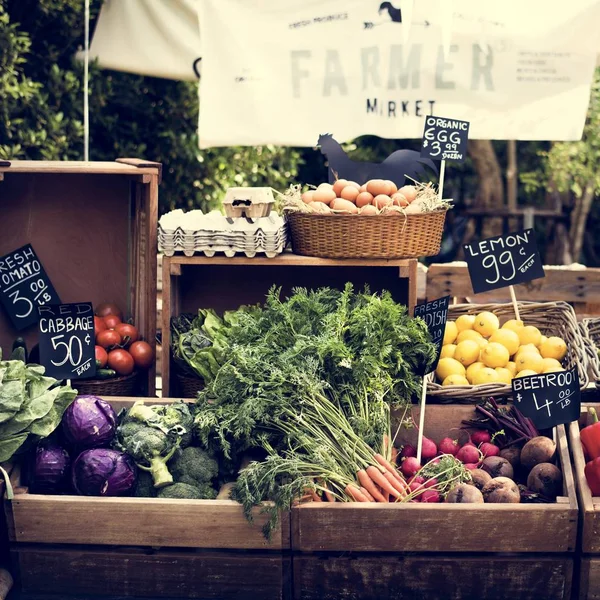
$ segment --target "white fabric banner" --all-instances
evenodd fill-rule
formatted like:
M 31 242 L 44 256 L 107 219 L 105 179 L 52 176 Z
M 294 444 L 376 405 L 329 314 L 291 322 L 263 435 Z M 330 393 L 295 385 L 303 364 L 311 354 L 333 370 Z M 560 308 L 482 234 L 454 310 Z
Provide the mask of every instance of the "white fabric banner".
M 332 133 L 340 143 L 368 133 L 387 138 L 421 138 L 427 114 L 469 121 L 471 139 L 576 140 L 581 138 L 599 42 L 600 0 L 506 0 L 499 2 L 475 0 L 275 0 L 198 0 L 203 61 L 200 88 L 200 147 L 267 144 L 313 146 L 321 133 Z

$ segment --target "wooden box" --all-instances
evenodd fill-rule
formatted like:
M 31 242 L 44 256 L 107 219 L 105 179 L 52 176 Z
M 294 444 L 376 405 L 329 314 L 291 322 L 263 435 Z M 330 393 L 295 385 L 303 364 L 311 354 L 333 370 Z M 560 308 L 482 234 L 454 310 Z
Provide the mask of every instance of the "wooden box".
M 141 596 L 172 598 L 281 598 L 288 571 L 289 558 L 284 560 L 283 551 L 290 547 L 288 514 L 282 515 L 282 523 L 269 542 L 264 539 L 261 528 L 266 518 L 257 511 L 252 526 L 245 518 L 240 504 L 230 500 L 179 500 L 148 498 L 104 498 L 69 495 L 59 496 L 29 494 L 27 488 L 20 486 L 18 470 L 14 469 L 12 478 L 16 494 L 13 501 L 4 500 L 12 557 L 20 578 L 21 589 L 28 594 L 94 595 L 103 593 L 118 597 Z M 118 410 L 132 405 L 136 398 L 105 398 Z M 170 400 L 147 399 L 153 404 Z
M 156 334 L 156 276 L 158 189 L 161 169 L 159 164 L 133 159 L 121 159 L 115 162 L 81 162 L 7 161 L 0 163 L 0 257 L 28 243 L 32 244 L 63 303 L 90 301 L 95 305 L 105 301 L 115 302 L 132 318 L 144 338 L 154 347 Z M 34 326 L 21 333 L 14 330 L 3 310 L 0 314 L 0 347 L 8 353 L 15 337 L 24 335 L 30 348 L 36 341 L 38 329 Z M 143 395 L 153 395 L 155 382 L 153 369 L 143 385 Z
M 564 476 L 564 491 L 555 504 L 478 505 L 454 504 L 329 504 L 309 503 L 292 509 L 292 543 L 295 598 L 303 600 L 321 598 L 360 598 L 365 600 L 389 598 L 570 598 L 577 531 L 577 500 L 564 425 L 555 429 L 559 460 Z M 474 407 L 459 405 L 429 405 L 426 413 L 425 434 L 437 442 L 450 433 L 451 428 L 460 426 L 461 419 L 473 417 Z M 414 420 L 418 423 L 418 409 L 414 408 Z

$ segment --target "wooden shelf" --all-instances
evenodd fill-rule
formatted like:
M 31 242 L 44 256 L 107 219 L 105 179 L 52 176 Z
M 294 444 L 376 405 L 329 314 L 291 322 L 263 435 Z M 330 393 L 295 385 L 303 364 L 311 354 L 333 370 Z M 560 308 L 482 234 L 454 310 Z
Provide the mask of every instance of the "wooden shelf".
M 414 259 L 325 259 L 298 255 L 291 253 L 284 253 L 271 259 L 261 255 L 250 258 L 245 256 L 227 257 L 223 255 L 208 257 L 201 255 L 190 257 L 178 255 L 163 258 L 172 265 L 204 265 L 251 266 L 294 266 L 329 267 L 333 266 L 346 267 L 408 267 Z
M 55 174 L 83 174 L 140 175 L 147 174 L 156 175 L 161 163 L 156 163 L 134 159 L 119 159 L 113 162 L 59 161 L 0 161 L 0 173 L 6 174 L 29 173 L 42 174 L 46 173 Z

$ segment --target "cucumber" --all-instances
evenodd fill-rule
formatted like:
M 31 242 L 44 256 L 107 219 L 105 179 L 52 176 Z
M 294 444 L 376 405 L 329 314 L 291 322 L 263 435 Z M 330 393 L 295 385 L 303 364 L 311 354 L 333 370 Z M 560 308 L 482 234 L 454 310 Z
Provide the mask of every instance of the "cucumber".
M 116 371 L 115 371 L 111 369 L 97 369 L 96 374 L 96 379 L 106 379 L 115 378 L 117 375 Z

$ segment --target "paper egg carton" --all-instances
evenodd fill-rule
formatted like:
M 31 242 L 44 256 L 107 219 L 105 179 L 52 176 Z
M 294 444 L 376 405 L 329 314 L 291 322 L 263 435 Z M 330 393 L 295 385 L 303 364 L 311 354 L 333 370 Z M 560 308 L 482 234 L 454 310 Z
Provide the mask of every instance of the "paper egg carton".
M 209 257 L 220 251 L 229 257 L 239 254 L 244 254 L 251 258 L 260 252 L 268 257 L 273 257 L 283 252 L 288 242 L 287 223 L 274 211 L 269 216 L 256 219 L 238 218 L 229 218 L 216 211 L 204 215 L 201 211 L 192 211 L 188 213 L 178 210 L 162 216 L 159 222 L 158 240 L 159 248 L 165 255 L 172 256 L 177 252 L 182 252 L 187 256 L 201 253 Z
M 228 188 L 223 203 L 226 215 L 231 218 L 238 218 L 245 217 L 253 219 L 265 217 L 269 216 L 274 205 L 275 200 L 271 188 L 265 187 L 236 187 L 232 188 Z

